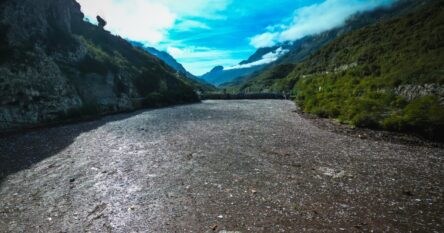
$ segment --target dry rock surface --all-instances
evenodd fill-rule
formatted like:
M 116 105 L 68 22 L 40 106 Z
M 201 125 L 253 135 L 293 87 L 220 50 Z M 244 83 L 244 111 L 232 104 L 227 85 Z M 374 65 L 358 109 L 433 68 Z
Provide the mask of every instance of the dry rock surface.
M 292 102 L 276 100 L 255 101 L 206 101 L 202 103 L 107 117 L 97 121 L 69 125 L 0 137 L 0 232 L 243 232 L 444 232 L 444 150 L 440 147 L 422 145 L 406 145 L 355 137 L 337 133 L 318 127 L 309 120 L 300 116 Z

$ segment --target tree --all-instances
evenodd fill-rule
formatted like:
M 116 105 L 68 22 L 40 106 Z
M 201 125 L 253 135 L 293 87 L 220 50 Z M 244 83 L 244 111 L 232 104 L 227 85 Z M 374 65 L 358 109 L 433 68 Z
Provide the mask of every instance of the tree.
M 98 22 L 98 26 L 103 29 L 106 25 L 107 23 L 102 17 L 98 16 L 96 18 Z

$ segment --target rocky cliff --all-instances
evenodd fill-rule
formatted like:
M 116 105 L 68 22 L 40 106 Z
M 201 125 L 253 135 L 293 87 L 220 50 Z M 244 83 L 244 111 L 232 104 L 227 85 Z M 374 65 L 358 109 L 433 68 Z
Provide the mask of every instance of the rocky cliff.
M 78 3 L 73 0 L 1 0 L 0 5 L 0 129 L 20 127 L 94 114 L 101 114 L 131 110 L 141 107 L 196 101 L 197 97 L 191 86 L 186 83 L 185 77 L 178 74 L 159 59 L 136 47 L 119 37 L 114 36 L 101 28 L 83 21 L 84 16 Z

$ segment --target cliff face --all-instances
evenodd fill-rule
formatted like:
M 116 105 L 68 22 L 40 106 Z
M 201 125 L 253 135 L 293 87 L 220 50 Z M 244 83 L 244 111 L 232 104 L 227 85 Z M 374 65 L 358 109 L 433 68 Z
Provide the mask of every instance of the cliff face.
M 140 49 L 134 47 L 126 41 L 100 28 L 85 22 L 79 4 L 73 0 L 5 0 L 0 3 L 0 129 L 19 127 L 86 115 L 107 113 L 130 110 L 140 107 L 195 101 L 197 97 L 192 88 L 185 83 L 185 78 L 177 74 L 162 62 Z

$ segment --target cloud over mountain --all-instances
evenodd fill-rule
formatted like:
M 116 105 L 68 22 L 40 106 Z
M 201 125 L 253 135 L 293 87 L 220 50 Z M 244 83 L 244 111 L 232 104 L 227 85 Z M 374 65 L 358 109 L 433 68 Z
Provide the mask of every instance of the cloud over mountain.
M 374 8 L 392 3 L 394 0 L 325 0 L 324 2 L 300 8 L 295 11 L 288 24 L 280 24 L 267 27 L 266 32 L 255 36 L 250 39 L 250 44 L 256 48 L 269 47 L 281 42 L 292 41 L 302 38 L 306 36 L 316 34 L 342 25 L 346 20 L 348 18 L 357 12 L 370 10 Z
M 272 52 L 265 54 L 260 60 L 253 62 L 245 64 L 242 64 L 226 68 L 224 69 L 227 70 L 239 69 L 250 68 L 256 66 L 268 64 L 273 62 L 277 60 L 284 55 L 290 51 L 281 47 L 280 47 L 273 52 Z
M 269 47 L 283 41 L 295 40 L 306 35 L 320 32 L 342 24 L 349 16 L 359 11 L 367 10 L 395 0 L 261 0 L 260 4 L 255 0 L 246 0 L 240 1 L 228 0 L 83 0 L 78 0 L 82 6 L 82 10 L 90 21 L 94 22 L 97 15 L 103 17 L 107 22 L 105 29 L 124 38 L 142 43 L 146 46 L 154 47 L 162 51 L 168 51 L 191 72 L 197 75 L 205 73 L 217 64 L 230 68 L 255 52 L 256 48 Z

